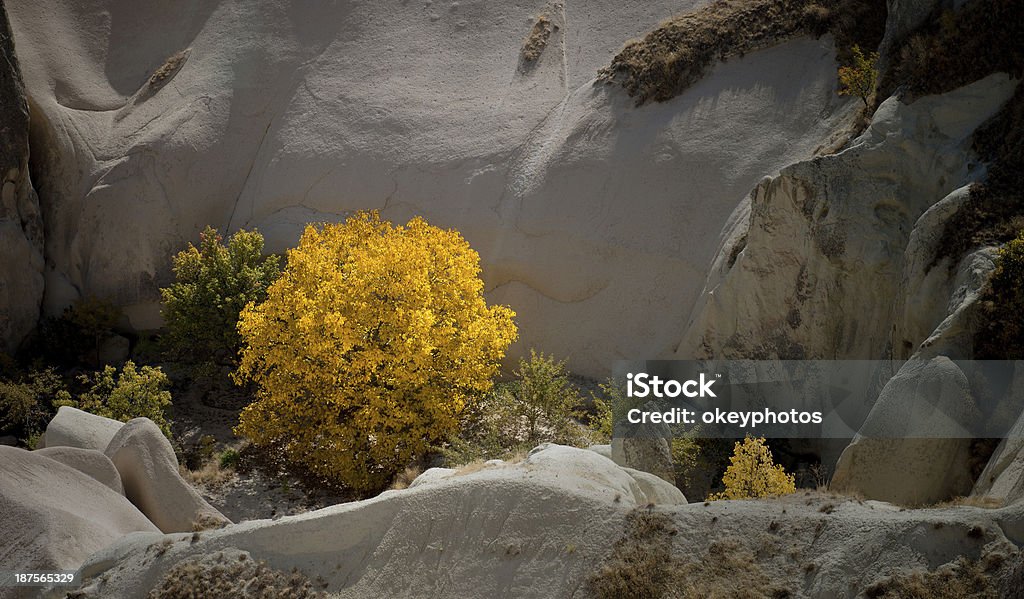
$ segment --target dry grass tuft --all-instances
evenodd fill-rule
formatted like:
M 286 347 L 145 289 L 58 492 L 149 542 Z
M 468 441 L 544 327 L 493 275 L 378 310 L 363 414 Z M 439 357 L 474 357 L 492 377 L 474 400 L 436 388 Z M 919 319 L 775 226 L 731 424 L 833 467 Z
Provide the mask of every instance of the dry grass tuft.
M 668 587 L 672 560 L 671 538 L 675 533 L 670 517 L 664 514 L 643 509 L 631 511 L 627 516 L 625 533 L 614 545 L 611 555 L 587 583 L 591 594 L 598 599 L 635 599 L 660 597 Z
M 188 57 L 191 49 L 184 49 L 168 57 L 165 61 L 151 76 L 148 81 L 149 85 L 153 87 L 160 85 L 176 73 L 181 68 Z
M 204 512 L 200 514 L 192 524 L 192 530 L 197 533 L 202 531 L 222 528 L 226 526 L 229 522 L 223 518 L 213 514 Z M 194 539 L 194 541 L 199 539 Z
M 1003 507 L 1005 502 L 996 498 L 988 497 L 969 496 L 965 497 L 962 496 L 927 507 L 941 508 L 960 507 L 964 506 L 988 509 L 995 509 Z
M 933 571 L 914 570 L 887 577 L 873 583 L 864 591 L 864 595 L 870 598 L 919 599 L 997 599 L 1000 595 L 997 585 L 997 571 L 1002 565 L 1004 560 L 983 558 L 980 562 L 962 558 L 942 566 Z
M 179 466 L 179 472 L 185 480 L 196 486 L 217 487 L 225 484 L 233 480 L 236 476 L 235 470 L 231 468 L 223 468 L 219 460 L 214 459 L 205 463 L 202 467 L 195 471 L 187 469 L 183 466 Z
M 524 62 L 528 63 L 532 63 L 539 59 L 544 50 L 553 31 L 557 28 L 546 15 L 541 15 L 537 19 L 531 30 L 530 34 L 524 42 L 521 52 L 521 56 Z
M 390 487 L 391 490 L 400 490 L 407 489 L 412 483 L 424 470 L 418 466 L 409 466 L 402 471 L 397 473 Z
M 148 599 L 190 599 L 198 597 L 215 597 L 223 599 L 239 599 L 251 597 L 291 599 L 307 599 L 325 597 L 324 593 L 315 590 L 312 582 L 300 571 L 294 570 L 290 573 L 270 568 L 262 561 L 256 562 L 241 554 L 238 559 L 228 559 L 222 552 L 210 557 L 183 561 L 167 572 L 162 581 L 148 595 Z
M 791 592 L 769 576 L 758 563 L 757 554 L 739 539 L 727 538 L 711 542 L 706 552 L 696 560 L 682 561 L 672 556 L 672 537 L 676 534 L 670 516 L 645 508 L 639 508 L 628 515 L 624 534 L 614 545 L 611 555 L 588 582 L 589 592 L 599 599 L 615 599 L 671 597 L 681 599 L 704 599 L 710 597 L 725 597 L 741 599 L 759 599 L 791 596 Z

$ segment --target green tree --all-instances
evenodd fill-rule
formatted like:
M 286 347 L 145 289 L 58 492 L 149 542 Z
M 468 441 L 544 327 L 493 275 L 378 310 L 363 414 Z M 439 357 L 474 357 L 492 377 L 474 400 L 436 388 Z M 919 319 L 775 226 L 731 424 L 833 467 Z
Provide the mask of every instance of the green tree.
M 524 443 L 532 447 L 543 442 L 574 444 L 579 442 L 581 430 L 577 420 L 581 415 L 581 398 L 570 382 L 566 373 L 564 361 L 556 361 L 553 356 L 538 354 L 531 348 L 529 360 L 520 358 L 516 372 L 517 380 L 499 390 L 500 402 L 507 406 L 513 421 L 508 423 L 510 431 L 518 431 Z
M 263 257 L 264 241 L 259 232 L 240 230 L 230 237 L 226 246 L 215 229 L 208 227 L 200 235 L 200 246 L 191 245 L 173 258 L 173 270 L 176 280 L 170 287 L 161 289 L 163 300 L 163 316 L 167 327 L 169 348 L 185 360 L 193 362 L 234 362 L 241 342 L 237 329 L 240 311 L 250 302 L 259 303 L 266 299 L 266 289 L 280 274 L 280 261 L 278 256 Z

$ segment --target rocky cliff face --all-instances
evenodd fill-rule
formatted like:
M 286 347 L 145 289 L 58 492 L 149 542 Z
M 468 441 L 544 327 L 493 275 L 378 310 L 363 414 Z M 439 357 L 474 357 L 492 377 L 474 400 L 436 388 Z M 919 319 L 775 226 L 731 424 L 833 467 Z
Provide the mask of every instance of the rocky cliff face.
M 48 258 L 46 307 L 52 314 L 83 293 L 109 298 L 122 305 L 137 328 L 158 325 L 157 287 L 167 281 L 170 256 L 208 224 L 224 229 L 259 227 L 273 252 L 292 246 L 307 221 L 337 221 L 353 210 L 376 208 L 395 221 L 420 213 L 435 225 L 458 228 L 481 254 L 490 301 L 510 304 L 518 312 L 522 339 L 515 352 L 532 347 L 567 358 L 575 371 L 602 377 L 618 357 L 665 355 L 677 345 L 715 252 L 719 233 L 739 199 L 763 176 L 806 156 L 823 143 L 852 103 L 835 95 L 835 58 L 829 39 L 801 39 L 719 65 L 710 75 L 673 101 L 637 109 L 620 89 L 591 83 L 624 41 L 688 6 L 665 1 L 527 2 L 347 2 L 333 5 L 284 2 L 195 2 L 175 7 L 115 0 L 74 4 L 44 0 L 10 7 L 28 90 L 46 132 Z M 535 61 L 523 58 L 524 41 L 540 15 L 552 28 Z
M 936 264 L 937 243 L 947 215 L 964 197 L 966 186 L 984 173 L 969 147 L 974 130 L 995 114 L 1012 95 L 1018 82 L 1005 75 L 994 75 L 959 90 L 905 104 L 894 96 L 881 104 L 867 130 L 844 151 L 789 165 L 776 177 L 763 180 L 738 209 L 725 233 L 713 268 L 678 354 L 682 357 L 793 359 L 905 359 L 918 350 L 959 306 L 963 290 L 972 282 L 975 293 L 983 280 L 968 281 L 972 271 L 991 269 L 991 259 L 980 263 L 972 256 L 950 269 L 949 257 Z M 958 357 L 970 357 L 969 338 L 966 347 L 946 347 Z
M 32 184 L 29 171 L 29 112 L 11 30 L 6 13 L 0 4 L 0 107 L 4 119 L 0 127 L 0 220 L 0 351 L 13 351 L 32 329 L 38 317 L 43 294 L 43 247 L 44 235 L 38 198 Z

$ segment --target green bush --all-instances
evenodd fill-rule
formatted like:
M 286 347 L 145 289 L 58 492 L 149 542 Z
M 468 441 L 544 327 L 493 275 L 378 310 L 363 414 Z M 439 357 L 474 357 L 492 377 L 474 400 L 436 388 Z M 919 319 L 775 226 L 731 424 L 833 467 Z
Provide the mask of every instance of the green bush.
M 164 304 L 163 315 L 168 332 L 166 341 L 169 349 L 180 358 L 190 362 L 234 362 L 241 342 L 237 329 L 240 311 L 250 302 L 258 304 L 266 299 L 268 286 L 280 275 L 280 261 L 278 256 L 263 257 L 264 239 L 258 232 L 241 230 L 232 235 L 225 246 L 215 228 L 207 227 L 200 235 L 200 246 L 191 245 L 173 258 L 173 271 L 177 280 L 169 287 L 161 289 Z
M 573 445 L 581 444 L 587 438 L 578 419 L 582 416 L 582 399 L 566 375 L 564 363 L 531 350 L 529 360 L 520 359 L 513 381 L 496 384 L 493 390 L 482 400 L 471 406 L 462 414 L 462 425 L 458 436 L 451 440 L 444 452 L 449 463 L 466 463 L 479 459 L 505 458 L 518 452 L 525 451 L 545 442 Z
M 236 468 L 240 460 L 240 453 L 234 449 L 228 449 L 221 453 L 219 460 L 219 464 L 222 469 L 232 469 Z
M 612 440 L 614 425 L 614 418 L 611 403 L 600 398 L 592 395 L 592 401 L 594 408 L 594 413 L 589 416 L 588 423 L 592 439 L 595 443 L 608 443 Z
M 167 377 L 159 367 L 144 366 L 138 369 L 132 361 L 127 361 L 119 375 L 114 367 L 109 366 L 91 376 L 82 375 L 79 379 L 82 384 L 88 386 L 89 390 L 75 399 L 67 399 L 56 403 L 124 422 L 139 417 L 146 417 L 153 421 L 169 439 L 171 435 L 170 424 L 165 413 L 167 408 L 171 405 L 171 395 L 168 389 L 170 385 Z
M 0 380 L 0 434 L 12 435 L 25 442 L 38 435 L 45 427 L 56 405 L 70 398 L 63 382 L 53 369 L 40 370 L 14 380 Z
M 512 431 L 529 445 L 534 446 L 543 442 L 570 444 L 579 443 L 581 432 L 577 419 L 581 416 L 581 398 L 570 382 L 565 372 L 565 363 L 531 350 L 529 360 L 520 359 L 518 370 L 514 372 L 518 380 L 508 385 L 501 386 L 496 393 L 500 403 L 507 407 Z
M 981 298 L 981 314 L 983 323 L 975 337 L 975 359 L 1024 359 L 1024 323 L 1020 317 L 1024 312 L 1024 230 L 1016 238 L 1006 244 L 999 252 L 995 268 Z

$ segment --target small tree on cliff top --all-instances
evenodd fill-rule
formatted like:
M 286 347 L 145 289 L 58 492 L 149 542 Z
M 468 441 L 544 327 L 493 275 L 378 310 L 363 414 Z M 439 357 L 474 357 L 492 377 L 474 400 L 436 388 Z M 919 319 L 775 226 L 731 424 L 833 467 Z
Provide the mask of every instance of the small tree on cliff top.
M 858 45 L 854 45 L 852 49 L 853 57 L 853 65 L 841 67 L 838 72 L 839 81 L 842 86 L 839 92 L 842 95 L 855 95 L 861 98 L 864 104 L 868 105 L 868 99 L 874 91 L 878 77 L 877 63 L 879 56 L 877 52 L 873 52 L 866 56 Z
M 242 411 L 237 431 L 259 445 L 280 445 L 289 459 L 358 490 L 372 490 L 385 484 L 392 473 L 455 431 L 462 408 L 489 390 L 504 353 L 517 335 L 510 308 L 485 305 L 478 256 L 458 232 L 434 227 L 417 217 L 404 226 L 393 226 L 374 213 L 358 213 L 343 223 L 306 228 L 297 248 L 289 251 L 286 270 L 269 289 L 266 302 L 248 305 L 238 324 L 243 343 L 237 381 L 250 380 L 257 384 L 258 399 Z

